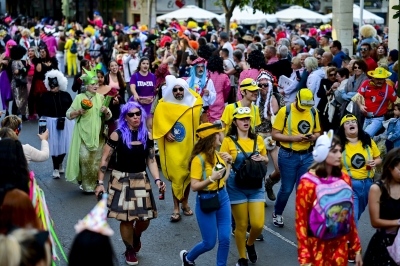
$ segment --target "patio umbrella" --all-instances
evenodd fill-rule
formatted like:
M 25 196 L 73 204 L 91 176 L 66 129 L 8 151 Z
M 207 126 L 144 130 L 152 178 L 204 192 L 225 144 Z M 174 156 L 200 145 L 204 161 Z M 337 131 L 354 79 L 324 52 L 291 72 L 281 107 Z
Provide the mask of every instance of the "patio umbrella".
M 278 21 L 275 15 L 271 14 L 266 14 L 258 10 L 253 14 L 253 8 L 249 6 L 245 6 L 242 10 L 241 8 L 237 7 L 233 10 L 232 18 L 231 16 L 230 22 L 232 22 L 236 20 L 238 24 L 250 25 L 251 24 L 265 23 L 266 20 L 270 23 L 275 23 Z M 222 14 L 217 18 L 220 22 L 225 23 L 225 14 Z
M 363 12 L 363 22 L 367 24 L 382 24 L 384 23 L 384 19 L 376 15 L 371 12 L 364 9 Z M 359 24 L 360 16 L 360 8 L 358 5 L 354 4 L 353 7 L 353 21 L 355 24 Z M 332 19 L 332 13 L 325 15 L 325 17 Z
M 188 18 L 192 18 L 197 21 L 200 20 L 210 20 L 218 17 L 218 14 L 211 12 L 193 5 L 189 5 L 183 7 L 179 9 L 163 15 L 157 17 L 155 21 L 159 22 L 162 20 L 164 20 L 168 22 L 173 18 L 175 18 L 180 21 L 187 20 Z
M 295 20 L 301 20 L 306 22 L 307 23 L 326 23 L 330 21 L 330 19 L 325 16 L 313 11 L 309 10 L 297 5 L 295 5 L 280 11 L 278 11 L 275 15 L 281 23 L 289 23 Z

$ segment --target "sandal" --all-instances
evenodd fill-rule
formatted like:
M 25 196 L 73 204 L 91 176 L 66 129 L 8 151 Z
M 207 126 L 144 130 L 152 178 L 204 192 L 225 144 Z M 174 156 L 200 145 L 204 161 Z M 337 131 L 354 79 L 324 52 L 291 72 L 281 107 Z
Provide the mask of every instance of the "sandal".
M 177 222 L 181 220 L 181 216 L 180 213 L 173 213 L 170 218 L 170 222 Z
M 183 212 L 184 215 L 187 216 L 192 216 L 193 214 L 193 212 L 189 206 L 185 208 L 182 206 L 181 208 Z

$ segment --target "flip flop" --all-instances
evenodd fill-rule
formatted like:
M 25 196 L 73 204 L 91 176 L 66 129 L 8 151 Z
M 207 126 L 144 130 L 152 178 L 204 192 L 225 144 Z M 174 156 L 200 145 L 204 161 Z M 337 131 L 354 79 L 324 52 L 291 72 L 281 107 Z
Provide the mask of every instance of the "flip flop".
M 170 218 L 170 222 L 174 222 L 173 223 L 177 222 L 181 220 L 181 216 L 180 213 L 173 213 Z
M 192 216 L 193 214 L 193 212 L 189 206 L 185 208 L 183 207 L 181 207 L 182 210 L 184 215 L 187 216 Z

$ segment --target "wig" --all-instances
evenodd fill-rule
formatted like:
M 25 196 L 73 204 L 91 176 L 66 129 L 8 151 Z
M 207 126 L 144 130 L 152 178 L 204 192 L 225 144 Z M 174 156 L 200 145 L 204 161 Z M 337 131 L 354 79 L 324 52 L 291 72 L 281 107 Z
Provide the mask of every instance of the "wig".
M 272 103 L 273 87 L 273 83 L 276 82 L 276 78 L 273 74 L 268 71 L 265 70 L 261 70 L 257 78 L 257 81 L 258 83 L 263 79 L 267 80 L 268 86 L 268 90 L 267 99 L 269 99 L 265 101 L 264 107 L 263 118 L 267 118 L 268 114 L 267 115 L 268 109 L 268 105 L 270 106 L 270 110 L 271 114 L 273 114 Z M 256 102 L 257 107 L 258 106 L 260 106 L 261 97 L 260 92 Z
M 207 60 L 211 57 L 213 52 L 211 48 L 207 45 L 201 45 L 198 50 L 198 56 L 203 58 Z
M 265 60 L 264 56 L 261 51 L 257 50 L 253 50 L 248 56 L 248 57 L 247 61 L 250 67 L 251 68 L 255 69 L 260 70 L 263 64 L 265 64 Z
M 132 134 L 130 129 L 125 118 L 130 109 L 138 108 L 141 112 L 141 119 L 140 124 L 138 130 L 138 136 L 137 141 L 140 141 L 144 146 L 144 148 L 146 148 L 146 144 L 148 137 L 148 130 L 146 126 L 146 113 L 142 106 L 138 103 L 133 101 L 130 99 L 127 103 L 121 106 L 121 111 L 118 122 L 118 129 L 121 130 L 123 143 L 130 149 L 131 149 Z
M 208 60 L 207 66 L 209 71 L 214 72 L 218 72 L 219 74 L 223 74 L 224 72 L 223 61 L 221 57 L 217 56 L 211 56 Z
M 21 60 L 27 52 L 27 51 L 24 47 L 20 45 L 15 45 L 17 46 L 13 46 L 10 50 L 10 58 L 13 60 Z
M 5 49 L 6 49 L 5 55 L 6 57 L 10 57 L 10 51 L 9 47 L 10 45 L 15 46 L 18 44 L 13 40 L 11 39 L 8 41 L 7 41 Z
M 371 25 L 364 25 L 360 28 L 360 32 L 363 37 L 367 38 L 371 37 L 375 37 L 377 34 L 376 29 Z
M 198 65 L 194 65 L 190 70 L 190 82 L 188 83 L 189 87 L 190 88 L 195 91 L 196 91 L 194 88 L 195 82 L 195 78 L 197 74 L 196 73 L 196 66 Z M 200 94 L 206 85 L 207 79 L 207 68 L 205 64 L 204 65 L 204 71 L 202 76 L 200 79 L 200 88 L 199 94 Z
M 55 69 L 48 71 L 45 75 L 44 84 L 47 90 L 50 91 L 49 80 L 47 79 L 52 78 L 57 78 L 57 79 L 59 86 L 59 90 L 62 91 L 67 91 L 68 80 L 67 79 L 59 70 L 53 70 Z

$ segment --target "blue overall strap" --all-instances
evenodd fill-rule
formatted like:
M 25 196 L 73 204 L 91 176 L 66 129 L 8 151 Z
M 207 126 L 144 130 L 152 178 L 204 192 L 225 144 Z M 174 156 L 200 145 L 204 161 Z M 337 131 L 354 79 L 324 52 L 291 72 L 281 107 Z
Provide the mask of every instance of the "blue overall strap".
M 291 121 L 291 106 L 289 105 L 285 108 L 287 108 L 286 111 L 288 114 L 288 123 L 287 121 L 288 127 L 288 135 L 291 136 L 292 136 Z M 289 142 L 290 149 L 292 149 L 292 142 Z M 289 106 L 289 110 L 288 108 Z
M 344 165 L 349 176 L 352 178 L 352 175 L 349 167 L 346 160 L 346 149 L 345 149 L 342 154 L 343 155 L 343 159 Z
M 384 98 L 381 103 L 379 107 L 375 113 L 374 112 L 374 116 L 377 115 L 381 108 L 385 102 L 387 97 L 388 91 L 388 84 L 386 84 L 386 90 Z
M 366 148 L 368 156 L 368 160 L 371 160 L 372 159 L 370 151 L 370 148 L 368 144 L 366 147 Z M 368 176 L 366 177 L 370 178 L 371 170 L 368 170 Z
M 207 179 L 206 174 L 205 167 L 205 163 L 203 157 L 199 154 L 196 156 L 200 159 L 202 166 L 202 170 L 203 170 L 202 174 L 203 176 L 203 180 L 206 180 Z M 208 185 L 207 187 L 203 190 L 208 190 Z
M 257 114 L 256 110 L 256 106 L 252 104 L 253 106 L 254 113 L 253 124 L 253 130 L 255 133 L 256 121 Z

